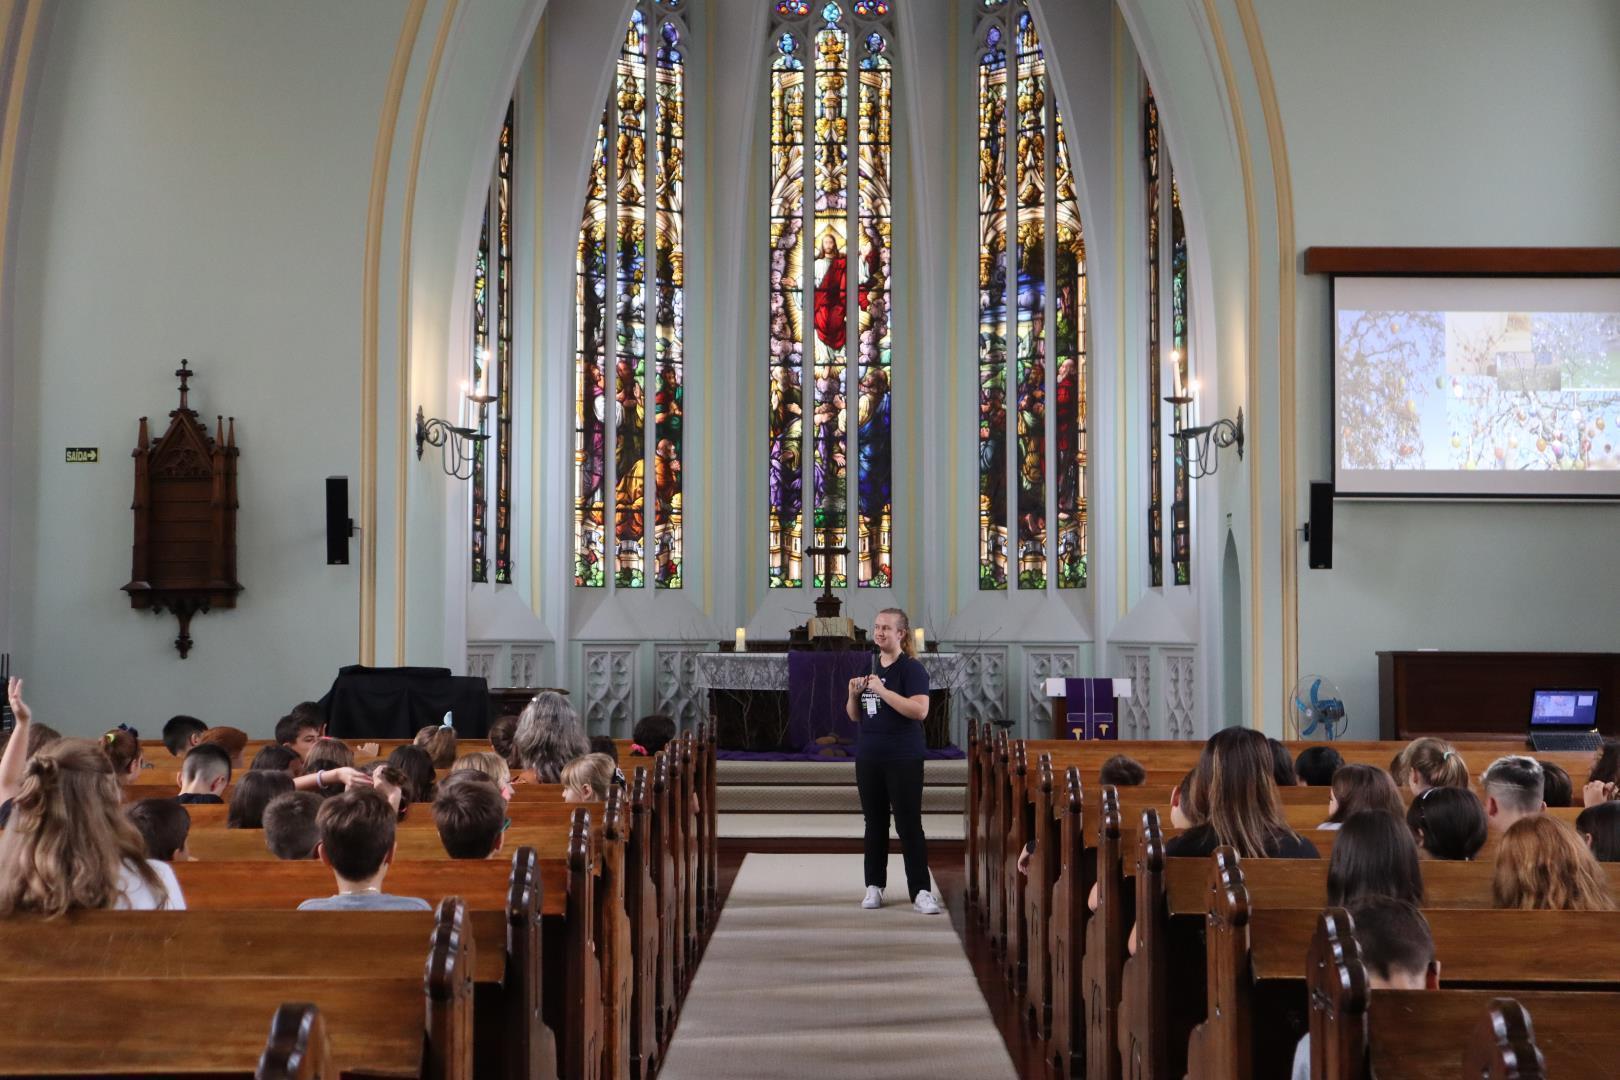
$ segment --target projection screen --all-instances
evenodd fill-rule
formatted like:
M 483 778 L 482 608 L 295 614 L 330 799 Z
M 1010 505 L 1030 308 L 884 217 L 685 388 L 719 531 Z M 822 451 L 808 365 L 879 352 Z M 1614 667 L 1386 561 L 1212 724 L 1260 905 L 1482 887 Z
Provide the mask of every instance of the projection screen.
M 1338 277 L 1334 282 L 1334 447 L 1336 488 L 1338 496 L 1587 499 L 1620 497 L 1620 279 Z

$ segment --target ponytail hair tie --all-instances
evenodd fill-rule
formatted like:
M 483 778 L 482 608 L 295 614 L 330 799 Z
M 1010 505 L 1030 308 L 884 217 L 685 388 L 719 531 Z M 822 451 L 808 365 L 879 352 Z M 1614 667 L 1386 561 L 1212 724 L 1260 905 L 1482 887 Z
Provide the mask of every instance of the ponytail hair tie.
M 115 740 L 117 732 L 115 731 L 108 731 L 103 738 L 109 743 L 111 743 Z

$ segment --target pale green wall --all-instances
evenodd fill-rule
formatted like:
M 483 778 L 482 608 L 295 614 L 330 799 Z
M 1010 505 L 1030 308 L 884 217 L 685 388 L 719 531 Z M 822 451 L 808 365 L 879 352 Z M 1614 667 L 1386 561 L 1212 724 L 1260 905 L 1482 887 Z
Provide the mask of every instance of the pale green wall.
M 323 692 L 337 666 L 356 660 L 358 568 L 325 566 L 322 482 L 329 473 L 358 477 L 359 289 L 373 142 L 403 6 L 393 0 L 259 4 L 84 2 L 57 5 L 36 60 L 42 71 L 23 181 L 11 345 L 15 356 L 13 572 L 11 650 L 41 719 L 72 733 L 89 733 L 126 720 L 151 736 L 176 711 L 263 732 L 288 705 Z M 174 619 L 133 612 L 120 588 L 130 576 L 132 467 L 129 455 L 143 413 L 160 433 L 178 397 L 173 372 L 184 355 L 198 371 L 191 402 L 206 416 L 234 414 L 241 451 L 239 558 L 245 590 L 236 611 L 197 616 L 191 658 L 176 655 Z M 65 465 L 67 445 L 101 447 L 100 465 Z
M 1505 0 L 1430 0 L 1421 4 L 1258 0 L 1287 135 L 1300 250 L 1312 245 L 1581 246 L 1620 245 L 1620 8 L 1610 0 L 1570 0 L 1529 6 Z M 1338 502 L 1333 571 L 1311 571 L 1300 551 L 1300 669 L 1337 680 L 1348 700 L 1354 736 L 1372 736 L 1377 722 L 1376 650 L 1391 648 L 1601 650 L 1620 649 L 1620 566 L 1611 555 L 1620 512 L 1612 507 Z M 1301 277 L 1298 309 L 1299 506 L 1303 521 L 1309 480 L 1331 478 L 1329 297 L 1326 280 Z

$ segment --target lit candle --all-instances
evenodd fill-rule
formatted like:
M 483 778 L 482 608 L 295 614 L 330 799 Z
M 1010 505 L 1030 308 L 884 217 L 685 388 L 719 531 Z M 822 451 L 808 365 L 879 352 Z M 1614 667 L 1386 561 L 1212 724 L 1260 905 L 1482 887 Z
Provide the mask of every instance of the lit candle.
M 923 628 L 918 627 L 913 630 L 914 650 L 918 655 L 924 652 L 925 638 L 925 633 Z
M 746 633 L 744 627 L 737 627 L 735 633 L 735 652 L 746 652 Z

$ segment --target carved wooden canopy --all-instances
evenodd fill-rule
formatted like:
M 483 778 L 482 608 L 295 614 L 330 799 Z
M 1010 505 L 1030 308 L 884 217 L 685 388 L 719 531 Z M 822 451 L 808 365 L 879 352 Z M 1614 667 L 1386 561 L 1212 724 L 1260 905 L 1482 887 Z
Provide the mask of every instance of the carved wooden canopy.
M 170 412 L 170 426 L 155 442 L 149 438 L 148 417 L 140 417 L 138 443 L 135 449 L 134 537 L 131 581 L 123 587 L 135 609 L 174 612 L 180 623 L 175 645 L 183 659 L 194 644 L 188 630 L 193 614 L 216 607 L 233 608 L 243 587 L 236 579 L 237 451 L 234 434 L 234 418 L 217 418 L 214 437 L 188 406 L 188 380 L 195 374 L 182 359 L 178 408 Z

